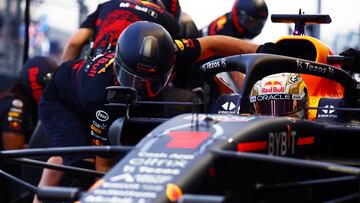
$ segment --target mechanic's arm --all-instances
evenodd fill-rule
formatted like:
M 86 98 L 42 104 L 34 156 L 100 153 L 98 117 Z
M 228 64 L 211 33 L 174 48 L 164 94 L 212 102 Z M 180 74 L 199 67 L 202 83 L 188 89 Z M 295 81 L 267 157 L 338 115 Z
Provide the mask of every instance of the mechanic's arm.
M 69 60 L 76 59 L 80 54 L 84 45 L 89 41 L 92 36 L 93 36 L 94 32 L 92 29 L 86 28 L 79 28 L 77 32 L 71 36 L 71 37 L 66 44 L 63 52 L 61 61 L 62 63 Z
M 0 127 L 2 130 L 1 138 L 3 143 L 3 150 L 10 150 L 21 149 L 25 148 L 26 140 L 25 136 L 28 128 L 28 119 L 29 117 L 27 109 L 22 100 L 18 99 L 13 99 L 10 106 L 9 106 L 7 111 L 0 119 Z
M 116 163 L 116 159 L 114 158 L 105 158 L 98 156 L 96 156 L 95 166 L 97 171 L 106 172 L 110 170 L 115 164 Z
M 249 41 L 243 40 L 237 38 L 221 35 L 213 35 L 215 36 L 210 36 L 199 38 L 198 39 L 201 48 L 200 53 L 200 57 L 198 58 L 198 62 L 206 58 L 216 55 L 228 56 L 233 55 L 251 53 L 255 53 L 259 45 L 253 43 Z

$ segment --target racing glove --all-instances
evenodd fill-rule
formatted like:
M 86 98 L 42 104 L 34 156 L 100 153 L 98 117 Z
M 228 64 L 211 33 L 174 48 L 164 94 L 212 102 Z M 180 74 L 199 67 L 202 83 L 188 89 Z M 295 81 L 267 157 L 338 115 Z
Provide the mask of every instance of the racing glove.
M 360 50 L 352 49 L 354 48 L 350 48 L 340 53 L 339 55 L 347 57 L 351 57 L 354 59 L 350 62 L 352 63 L 347 63 L 340 66 L 345 70 L 347 70 L 353 72 L 359 73 L 360 71 Z
M 264 44 L 263 44 L 258 47 L 256 51 L 256 53 L 263 53 L 274 54 L 281 55 L 281 51 L 279 47 L 276 43 L 269 42 Z

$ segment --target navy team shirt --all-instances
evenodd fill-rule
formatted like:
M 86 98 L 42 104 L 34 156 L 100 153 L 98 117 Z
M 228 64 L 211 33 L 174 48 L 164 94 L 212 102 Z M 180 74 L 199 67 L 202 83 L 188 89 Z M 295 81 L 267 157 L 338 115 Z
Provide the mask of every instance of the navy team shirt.
M 179 15 L 180 7 L 177 0 L 169 0 L 165 1 L 165 6 L 169 8 L 169 12 L 164 8 L 150 2 L 138 0 L 112 0 L 101 4 L 97 7 L 96 11 L 89 15 L 85 21 L 79 26 L 82 28 L 88 28 L 93 30 L 95 38 L 93 46 L 94 50 L 106 50 L 110 47 L 114 48 L 116 46 L 116 42 L 122 31 L 129 25 L 137 21 L 149 21 L 157 23 L 161 25 L 174 37 L 178 30 L 178 24 L 174 17 L 174 16 Z
M 109 127 L 113 121 L 121 115 L 118 109 L 111 107 L 105 106 L 106 100 L 106 87 L 111 86 L 118 85 L 113 69 L 114 59 L 114 52 L 108 51 L 93 58 L 91 61 L 79 60 L 68 61 L 60 66 L 55 73 L 53 78 L 48 85 L 44 92 L 40 106 L 45 107 L 49 103 L 57 102 L 64 106 L 77 116 L 81 123 L 78 125 L 86 126 L 86 136 L 90 141 L 92 145 L 108 145 L 108 140 L 107 133 Z M 200 43 L 195 39 L 182 39 L 180 40 L 175 40 L 174 46 L 176 49 L 176 63 L 175 67 L 191 67 L 184 64 L 191 64 L 200 56 Z M 62 121 L 53 121 L 62 123 L 61 126 L 66 126 L 66 118 Z M 40 112 L 40 116 L 47 113 L 44 107 Z M 78 136 L 74 134 L 68 136 Z M 47 135 L 50 136 L 57 136 L 55 135 Z

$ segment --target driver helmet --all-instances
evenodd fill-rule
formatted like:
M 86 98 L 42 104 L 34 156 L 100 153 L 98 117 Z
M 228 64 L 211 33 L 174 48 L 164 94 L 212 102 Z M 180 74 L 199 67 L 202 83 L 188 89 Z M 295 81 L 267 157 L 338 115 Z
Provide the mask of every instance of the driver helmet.
M 295 73 L 280 73 L 265 77 L 261 80 L 257 82 L 251 90 L 250 101 L 253 105 L 256 113 L 263 115 L 284 116 L 288 116 L 300 118 L 305 118 L 307 115 L 307 88 L 304 81 L 299 74 Z
M 258 35 L 262 30 L 264 26 L 268 16 L 268 9 L 266 4 L 264 0 L 236 0 L 233 6 L 232 11 L 232 19 L 235 27 L 239 33 L 243 33 L 243 37 L 251 39 Z
M 125 86 L 135 88 L 139 96 L 143 98 L 149 98 L 157 95 L 167 83 L 172 72 L 175 62 L 175 48 L 170 34 L 160 25 L 152 22 L 144 21 L 138 21 L 128 26 L 121 34 L 117 42 L 115 57 L 114 70 L 118 81 L 121 86 Z

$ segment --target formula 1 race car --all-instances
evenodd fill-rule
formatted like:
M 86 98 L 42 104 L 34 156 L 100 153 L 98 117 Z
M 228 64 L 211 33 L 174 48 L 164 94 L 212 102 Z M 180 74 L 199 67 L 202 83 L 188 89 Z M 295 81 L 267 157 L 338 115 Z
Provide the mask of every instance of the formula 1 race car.
M 272 15 L 273 21 L 292 22 L 296 23 L 295 35 L 282 38 L 277 42 L 286 52 L 286 56 L 269 54 L 247 54 L 221 58 L 203 64 L 199 69 L 200 75 L 210 78 L 221 72 L 238 71 L 246 75 L 244 84 L 236 95 L 223 95 L 208 105 L 208 91 L 205 87 L 194 90 L 196 101 L 191 103 L 137 101 L 135 89 L 120 87 L 109 87 L 108 92 L 109 105 L 126 107 L 126 114 L 114 122 L 109 133 L 113 145 L 104 147 L 84 147 L 17 150 L 0 152 L 0 159 L 26 164 L 36 165 L 94 177 L 102 177 L 89 189 L 83 192 L 78 188 L 53 187 L 49 188 L 37 188 L 2 171 L 1 175 L 37 194 L 40 199 L 64 201 L 95 202 L 163 203 L 168 202 L 214 203 L 231 202 L 303 202 L 307 201 L 316 202 L 355 202 L 360 200 L 360 173 L 359 162 L 360 152 L 356 150 L 360 139 L 359 108 L 357 83 L 350 74 L 336 66 L 329 65 L 327 56 L 332 54 L 330 49 L 318 40 L 303 34 L 305 23 L 329 23 L 330 17 L 326 15 Z M 283 116 L 279 117 L 258 115 L 254 114 L 250 101 L 251 90 L 256 82 L 269 75 L 284 72 L 301 74 L 307 86 L 309 99 L 309 118 L 305 119 Z M 30 156 L 65 154 L 73 153 L 117 154 L 120 161 L 106 174 L 77 168 L 56 166 L 18 158 Z M 128 115 L 130 108 L 137 105 L 157 105 L 189 105 L 193 107 L 194 112 L 179 115 L 171 119 L 133 117 Z M 134 126 L 147 126 L 151 131 L 140 136 L 136 136 L 127 128 Z M 226 102 L 226 111 L 221 110 Z M 208 113 L 205 109 L 210 109 L 212 113 Z

